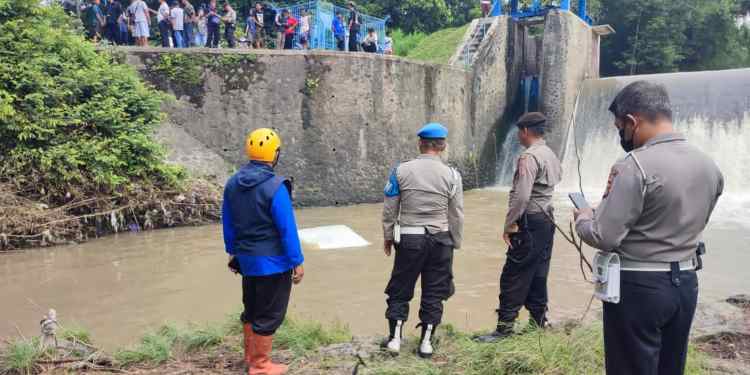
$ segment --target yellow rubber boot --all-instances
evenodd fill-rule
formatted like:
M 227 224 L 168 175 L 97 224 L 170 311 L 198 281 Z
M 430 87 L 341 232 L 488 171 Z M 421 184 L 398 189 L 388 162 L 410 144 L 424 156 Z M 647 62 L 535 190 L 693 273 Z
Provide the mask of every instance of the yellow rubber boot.
M 250 375 L 284 375 L 288 370 L 288 366 L 280 364 L 276 364 L 271 361 L 271 355 L 273 339 L 273 336 L 262 336 L 255 333 L 253 337 L 254 347 L 254 353 L 252 361 L 252 365 L 248 373 Z

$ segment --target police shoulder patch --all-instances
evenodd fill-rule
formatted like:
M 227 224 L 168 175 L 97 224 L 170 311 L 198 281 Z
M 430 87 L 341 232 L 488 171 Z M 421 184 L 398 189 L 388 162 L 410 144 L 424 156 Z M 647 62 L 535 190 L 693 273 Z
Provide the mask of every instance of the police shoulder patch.
M 516 173 L 519 176 L 525 176 L 526 174 L 526 165 L 529 161 L 530 156 L 528 154 L 524 153 L 519 157 L 517 164 L 517 168 Z
M 617 166 L 613 166 L 608 177 L 607 184 L 603 197 L 603 199 L 606 199 L 610 193 L 611 192 L 614 181 L 618 173 Z
M 397 167 L 392 169 L 384 190 L 384 195 L 387 197 L 394 197 L 400 195 L 400 187 L 398 182 L 397 173 Z

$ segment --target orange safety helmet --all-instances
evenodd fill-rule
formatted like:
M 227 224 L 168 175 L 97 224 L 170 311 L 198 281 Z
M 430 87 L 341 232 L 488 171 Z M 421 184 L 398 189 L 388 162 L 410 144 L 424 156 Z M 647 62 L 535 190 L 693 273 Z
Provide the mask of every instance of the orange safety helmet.
M 250 133 L 246 140 L 245 147 L 246 155 L 250 160 L 271 163 L 275 162 L 278 154 L 281 148 L 281 139 L 273 129 L 265 128 L 261 128 Z

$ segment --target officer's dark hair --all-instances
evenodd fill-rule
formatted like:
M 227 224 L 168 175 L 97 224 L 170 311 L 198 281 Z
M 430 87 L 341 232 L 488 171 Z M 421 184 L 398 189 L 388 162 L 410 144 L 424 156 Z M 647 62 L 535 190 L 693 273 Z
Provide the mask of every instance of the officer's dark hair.
M 519 130 L 526 129 L 537 136 L 544 136 L 547 124 L 547 119 L 545 115 L 539 112 L 531 112 L 525 114 L 520 118 L 516 124 Z
M 427 150 L 444 151 L 446 147 L 446 143 L 445 139 L 431 138 L 420 138 L 420 142 L 419 145 L 421 150 Z
M 619 92 L 609 107 L 609 111 L 614 115 L 616 119 L 623 119 L 628 115 L 638 115 L 652 121 L 662 118 L 672 121 L 672 111 L 669 96 L 665 86 L 642 80 L 631 83 Z

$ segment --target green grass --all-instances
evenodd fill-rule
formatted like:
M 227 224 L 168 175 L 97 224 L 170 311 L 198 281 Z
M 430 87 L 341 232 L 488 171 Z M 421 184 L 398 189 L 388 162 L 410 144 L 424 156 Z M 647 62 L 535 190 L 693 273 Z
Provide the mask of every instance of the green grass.
M 217 325 L 207 325 L 200 327 L 194 327 L 182 332 L 178 339 L 183 348 L 187 352 L 193 352 L 218 346 L 223 343 L 228 333 L 224 326 Z
M 0 373 L 5 374 L 32 374 L 36 361 L 41 358 L 44 353 L 41 349 L 37 339 L 28 340 L 22 339 L 17 339 L 8 343 L 0 357 Z
M 220 324 L 180 327 L 172 324 L 167 324 L 158 329 L 143 336 L 139 344 L 127 349 L 116 352 L 115 357 L 118 363 L 126 367 L 137 364 L 145 364 L 156 365 L 164 363 L 173 358 L 179 353 L 188 353 L 215 348 L 226 342 L 228 337 L 242 335 L 242 324 L 239 320 L 237 312 L 229 315 L 226 323 Z M 287 318 L 275 335 L 274 346 L 279 349 L 287 349 L 292 351 L 295 356 L 303 356 L 322 346 L 338 343 L 351 341 L 352 336 L 348 328 L 339 324 L 328 326 L 317 323 L 297 320 L 292 318 Z
M 480 344 L 473 341 L 470 335 L 456 332 L 449 326 L 441 330 L 436 346 L 436 354 L 432 361 L 425 361 L 418 358 L 412 353 L 416 351 L 418 338 L 408 340 L 408 348 L 402 348 L 402 354 L 394 359 L 386 358 L 370 364 L 364 373 L 380 375 L 443 374 L 488 375 L 549 374 L 561 375 L 602 374 L 604 367 L 603 341 L 600 324 L 586 327 L 574 328 L 568 331 L 563 330 L 531 331 L 494 344 Z M 692 375 L 705 374 L 705 356 L 691 349 L 686 374 Z
M 473 342 L 471 334 L 459 332 L 449 325 L 442 326 L 435 341 L 436 353 L 432 360 L 421 360 L 415 354 L 419 339 L 411 337 L 398 357 L 377 353 L 367 361 L 367 366 L 360 368 L 362 374 L 389 375 L 447 375 L 451 374 L 472 375 L 514 375 L 527 374 L 574 375 L 602 374 L 604 370 L 604 356 L 601 323 L 583 327 L 533 330 L 490 345 Z M 185 354 L 215 349 L 227 343 L 241 342 L 242 326 L 236 313 L 230 315 L 225 323 L 212 325 L 188 325 L 183 327 L 167 324 L 143 337 L 138 345 L 115 353 L 116 362 L 125 367 L 138 364 L 159 365 Z M 275 349 L 290 350 L 296 359 L 304 357 L 311 362 L 318 362 L 319 366 L 334 368 L 339 364 L 340 358 L 315 354 L 316 349 L 324 346 L 351 341 L 352 335 L 347 326 L 339 324 L 327 325 L 288 317 L 275 336 Z M 8 343 L 0 354 L 0 374 L 29 374 L 34 372 L 36 362 L 45 357 L 45 353 L 41 351 L 38 339 L 26 340 L 19 339 Z M 691 346 L 685 374 L 700 375 L 708 373 L 706 369 L 707 356 Z M 83 342 L 90 342 L 90 335 L 82 328 L 63 330 L 60 335 Z
M 216 347 L 222 344 L 230 333 L 226 325 L 189 325 L 183 328 L 172 324 L 166 324 L 158 329 L 143 336 L 139 344 L 127 349 L 115 352 L 115 359 L 124 366 L 143 363 L 150 364 L 161 364 L 173 358 L 177 352 L 189 353 Z
M 73 342 L 77 342 L 89 345 L 93 343 L 90 332 L 84 328 L 80 326 L 72 326 L 68 327 L 64 327 L 58 335 L 59 339 L 67 340 Z
M 287 318 L 277 332 L 274 339 L 274 345 L 281 349 L 289 349 L 297 355 L 302 355 L 323 346 L 339 343 L 348 342 L 352 340 L 352 335 L 348 328 L 341 324 L 336 324 L 326 327 L 319 323 L 299 320 L 291 318 Z
M 468 24 L 460 27 L 444 29 L 422 37 L 417 37 L 418 44 L 406 52 L 405 57 L 412 59 L 434 63 L 443 64 L 447 64 L 461 42 L 468 27 Z M 394 37 L 394 44 L 398 55 L 400 40 Z M 405 42 L 412 43 L 408 37 Z
M 142 337 L 139 344 L 129 349 L 121 350 L 115 353 L 115 359 L 121 364 L 125 366 L 141 363 L 156 364 L 161 364 L 172 358 L 173 350 L 179 334 L 178 328 L 173 325 L 164 325 L 156 331 L 149 333 Z

